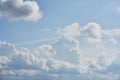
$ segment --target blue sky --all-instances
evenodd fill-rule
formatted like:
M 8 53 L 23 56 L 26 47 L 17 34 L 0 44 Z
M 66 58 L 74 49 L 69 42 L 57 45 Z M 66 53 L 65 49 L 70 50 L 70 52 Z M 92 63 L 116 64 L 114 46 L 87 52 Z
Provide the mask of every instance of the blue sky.
M 51 1 L 47 0 L 43 1 L 39 1 L 37 0 L 38 4 L 40 5 L 40 9 L 43 13 L 43 15 L 42 19 L 35 22 L 21 21 L 10 21 L 8 20 L 2 16 L 1 17 L 0 21 L 1 27 L 0 32 L 1 40 L 5 40 L 9 41 L 13 43 L 17 43 L 31 40 L 43 38 L 45 37 L 46 38 L 48 34 L 48 33 L 42 30 L 47 29 L 55 29 L 59 27 L 63 27 L 67 25 L 74 23 L 72 22 L 77 22 L 82 26 L 90 22 L 94 22 L 99 23 L 102 27 L 103 28 L 110 28 L 119 27 L 119 11 L 117 11 L 117 9 L 119 6 L 119 1 L 115 0 L 110 1 L 112 2 L 105 0 L 107 1 L 94 1 L 96 0 L 88 1 L 78 0 L 74 1 L 70 0 L 71 1 Z M 51 35 L 53 35 L 52 33 Z
M 120 22 L 119 24 L 120 18 L 120 0 L 99 0 L 101 1 L 93 0 L 62 0 L 58 1 L 54 0 L 0 0 L 0 78 L 7 80 L 14 80 L 19 78 L 23 80 L 39 80 L 78 80 L 82 79 L 87 80 L 119 80 L 120 68 L 120 44 L 119 46 L 120 38 Z

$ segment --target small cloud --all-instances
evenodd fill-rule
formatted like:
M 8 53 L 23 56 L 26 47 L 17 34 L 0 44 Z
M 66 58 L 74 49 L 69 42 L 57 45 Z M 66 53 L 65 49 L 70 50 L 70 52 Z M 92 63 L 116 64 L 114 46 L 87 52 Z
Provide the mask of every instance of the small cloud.
M 111 42 L 114 44 L 115 44 L 119 43 L 113 38 L 111 38 L 110 41 Z
M 116 12 L 120 12 L 120 6 L 118 6 L 116 10 L 118 11 Z
M 69 25 L 64 28 L 61 32 L 64 37 L 68 38 L 79 37 L 80 35 L 80 31 L 79 24 L 78 23 L 74 23 L 71 25 Z
M 81 28 L 81 33 L 84 38 L 85 36 L 85 40 L 89 41 L 90 42 L 98 42 L 99 43 L 100 42 L 101 44 L 102 40 L 101 27 L 99 24 L 95 23 L 88 23 L 82 30 Z
M 111 37 L 112 36 L 120 36 L 120 28 L 114 28 L 116 29 L 108 30 L 103 30 L 102 32 L 103 34 Z
M 36 1 L 32 0 L 33 1 L 29 0 L 0 0 L 0 14 L 10 19 L 11 20 L 22 20 L 31 21 L 35 21 L 41 18 L 42 16 L 42 12 L 40 10 L 38 5 Z

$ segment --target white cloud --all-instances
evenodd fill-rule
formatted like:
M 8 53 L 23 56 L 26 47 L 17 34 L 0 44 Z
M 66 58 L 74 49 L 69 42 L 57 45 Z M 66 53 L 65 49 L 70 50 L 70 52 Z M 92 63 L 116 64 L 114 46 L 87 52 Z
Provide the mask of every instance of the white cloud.
M 28 79 L 28 77 L 32 79 L 36 80 L 40 79 L 45 80 L 49 79 L 52 80 L 64 80 L 68 79 L 73 80 L 78 80 L 83 79 L 90 80 L 88 79 L 97 80 L 114 80 L 116 76 L 118 79 L 120 72 L 120 62 L 119 55 L 116 56 L 118 57 L 111 62 L 109 62 L 107 54 L 106 56 L 102 56 L 104 55 L 92 59 L 87 56 L 86 57 L 82 51 L 81 45 L 84 45 L 84 43 L 81 43 L 79 40 L 84 38 L 93 40 L 93 42 L 95 41 L 98 43 L 105 40 L 102 38 L 105 34 L 106 37 L 106 35 L 98 24 L 94 23 L 90 23 L 87 25 L 83 27 L 79 27 L 78 23 L 71 24 L 73 25 L 68 26 L 62 30 L 62 36 L 64 36 L 55 43 L 51 45 L 42 45 L 32 50 L 32 51 L 26 48 L 18 48 L 12 44 L 11 44 L 7 42 L 0 41 L 0 76 L 6 76 L 10 77 L 8 76 L 16 77 L 14 76 L 24 77 L 24 80 Z M 86 52 L 89 47 L 90 51 L 92 46 L 91 46 L 85 45 L 85 50 Z M 90 55 L 94 54 L 92 52 L 88 52 L 88 54 L 86 55 Z M 96 54 L 98 54 L 100 53 L 96 50 Z M 111 47 L 109 45 L 105 47 Z M 85 42 L 85 44 L 89 44 L 87 43 Z M 86 46 L 88 46 L 88 48 L 86 48 Z M 103 54 L 102 52 L 100 55 Z M 97 48 L 93 49 L 95 50 Z M 5 79 L 8 80 L 10 79 Z
M 1 78 L 5 78 L 5 76 L 11 76 L 13 77 L 12 79 L 16 76 L 18 76 L 24 78 L 23 80 L 27 79 L 29 77 L 32 79 L 42 79 L 47 80 L 47 78 L 50 78 L 52 80 L 56 79 L 59 80 L 63 79 L 68 79 L 70 78 L 72 80 L 77 79 L 75 80 L 84 79 L 89 79 L 90 76 L 92 80 L 93 79 L 96 78 L 100 79 L 104 80 L 106 77 L 103 79 L 101 78 L 103 77 L 98 77 L 103 74 L 105 67 L 107 71 L 104 72 L 106 72 L 113 68 L 107 69 L 107 63 L 104 57 L 99 57 L 99 60 L 88 60 L 85 56 L 81 56 L 81 53 L 80 53 L 79 52 L 78 46 L 79 48 L 79 43 L 75 40 L 74 39 L 68 43 L 73 43 L 73 47 L 71 44 L 71 48 L 65 48 L 68 49 L 72 49 L 74 46 L 74 56 L 68 56 L 73 58 L 71 59 L 76 59 L 79 61 L 77 63 L 73 63 L 70 61 L 69 60 L 67 61 L 57 58 L 58 55 L 56 49 L 51 45 L 44 45 L 37 48 L 32 51 L 26 48 L 17 48 L 13 45 L 9 43 L 0 41 L 0 50 L 2 51 L 0 54 L 0 76 L 4 76 Z M 118 69 L 116 70 L 119 70 L 119 63 L 118 61 L 117 65 L 115 64 Z M 95 75 L 98 74 L 98 76 L 92 76 Z M 117 61 L 119 60 L 115 60 L 115 63 Z M 109 66 L 113 65 L 114 61 L 113 63 Z M 75 57 L 75 55 L 77 56 L 78 58 Z M 77 54 L 79 53 L 79 55 L 77 55 L 75 54 Z M 65 52 L 64 55 L 66 55 Z M 2 53 L 3 51 L 4 53 Z M 111 72 L 113 72 L 112 70 Z M 63 76 L 64 74 L 64 78 Z M 7 77 L 9 78 L 11 77 Z M 7 78 L 6 80 L 8 80 Z M 16 80 L 15 78 L 14 80 Z M 4 51 L 5 49 L 5 52 Z M 6 54 L 7 53 L 9 54 Z M 38 76 L 40 77 L 37 77 Z M 35 78 L 36 77 L 38 78 Z
M 13 45 L 9 43 L 0 41 L 0 56 L 10 55 L 14 53 L 17 53 L 17 51 L 14 45 Z
M 81 35 L 85 37 L 85 39 L 89 41 L 90 42 L 102 42 L 102 38 L 101 40 L 102 36 L 101 31 L 101 26 L 99 24 L 95 23 L 89 23 L 82 29 L 81 30 Z
M 2 69 L 7 68 L 7 66 L 10 61 L 10 59 L 8 57 L 4 56 L 0 56 L 0 69 L 4 68 Z
M 55 56 L 56 52 L 51 45 L 42 45 L 44 46 L 39 46 L 39 47 L 35 49 L 33 53 L 38 57 L 41 58 L 39 57 L 44 58 L 50 58 L 51 56 L 51 58 Z
M 56 53 L 52 47 L 53 46 L 48 45 L 44 45 L 37 48 L 33 51 L 33 53 L 29 50 L 27 48 L 23 48 L 17 49 L 14 45 L 14 49 L 13 46 L 13 45 L 9 43 L 5 42 L 1 42 L 0 47 L 1 45 L 0 50 L 3 52 L 5 50 L 8 55 L 4 54 L 4 53 L 0 53 L 1 54 L 3 55 L 0 56 L 1 58 L 1 60 L 5 60 L 6 61 L 1 61 L 0 63 L 4 65 L 6 64 L 9 70 L 10 68 L 12 70 L 17 69 L 26 69 L 30 70 L 28 69 L 32 70 L 30 69 L 37 70 L 35 69 L 40 70 L 41 70 L 53 72 L 56 71 L 58 73 L 59 71 L 63 73 L 66 72 L 70 72 L 68 71 L 74 70 L 74 66 L 70 63 L 65 61 L 60 61 L 56 59 L 53 57 Z M 11 52 L 15 50 L 16 50 L 16 52 Z M 10 50 L 7 50 L 8 49 Z M 12 55 L 9 55 L 10 54 Z
M 101 43 L 102 41 L 102 33 L 101 26 L 99 24 L 95 23 L 89 23 L 85 26 L 84 27 L 80 27 L 78 23 L 73 23 L 73 24 L 66 27 L 62 30 L 58 32 L 61 32 L 62 35 L 67 38 L 68 38 L 83 37 L 86 41 L 91 42 L 96 42 Z
M 68 26 L 64 28 L 61 32 L 63 36 L 69 38 L 76 37 L 80 36 L 79 28 L 79 24 L 77 23 L 73 23 L 73 24 Z
M 61 38 L 57 43 L 53 44 L 53 46 L 56 52 L 57 56 L 58 59 L 71 62 L 71 63 L 75 63 L 78 62 L 78 58 L 77 54 L 78 56 L 80 52 L 79 45 L 79 41 L 75 40 L 77 39 L 71 38 L 72 39 Z M 73 57 L 75 58 L 71 58 L 71 56 Z
M 8 17 L 10 20 L 24 20 L 31 21 L 35 21 L 41 18 L 42 16 L 42 12 L 40 10 L 38 5 L 36 1 L 32 0 L 34 1 L 28 0 L 0 0 L 0 11 L 1 15 Z
M 104 30 L 101 32 L 105 35 L 112 36 L 120 36 L 120 29 L 119 28 L 117 29 L 108 30 Z
M 111 42 L 114 44 L 115 44 L 119 43 L 113 38 L 111 38 L 110 41 Z

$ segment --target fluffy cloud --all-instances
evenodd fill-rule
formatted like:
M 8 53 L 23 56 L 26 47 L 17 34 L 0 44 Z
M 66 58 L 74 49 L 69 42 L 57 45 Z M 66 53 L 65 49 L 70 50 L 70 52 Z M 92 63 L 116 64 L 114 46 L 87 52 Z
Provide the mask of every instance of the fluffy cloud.
M 73 23 L 73 24 L 66 27 L 60 32 L 63 33 L 63 36 L 69 38 L 76 37 L 80 36 L 79 28 L 79 24 L 77 23 Z
M 103 53 L 99 54 L 99 51 L 95 50 L 98 52 L 95 53 L 101 55 L 90 58 L 88 57 L 89 55 L 93 55 L 93 53 L 91 50 L 91 48 L 92 46 L 85 42 L 88 41 L 89 43 L 89 39 L 98 43 L 104 42 L 103 37 L 107 35 L 107 34 L 104 33 L 105 30 L 101 29 L 100 25 L 99 25 L 95 23 L 90 23 L 83 27 L 79 27 L 78 23 L 74 23 L 74 24 L 68 26 L 61 30 L 62 33 L 61 33 L 63 37 L 61 38 L 53 44 L 49 45 L 42 45 L 32 50 L 30 50 L 26 48 L 18 48 L 14 45 L 7 42 L 1 41 L 0 42 L 0 77 L 1 79 L 10 80 L 16 80 L 20 79 L 24 80 L 28 79 L 29 80 L 49 80 L 47 79 L 52 80 L 78 80 L 82 79 L 87 80 L 93 79 L 91 80 L 115 80 L 119 79 L 120 69 L 120 57 L 119 55 L 115 55 L 117 56 L 115 60 L 113 57 L 112 61 L 109 61 L 108 55 L 103 55 Z M 80 46 L 84 45 L 85 43 L 85 49 L 84 49 Z M 84 55 L 87 50 L 89 50 L 86 57 L 86 55 Z M 80 41 L 81 39 L 84 40 L 82 44 Z M 109 45 L 105 47 L 111 47 Z M 92 49 L 94 50 L 97 48 Z
M 88 40 L 90 42 L 94 41 L 97 42 L 102 42 L 101 37 L 102 39 L 101 29 L 100 25 L 96 23 L 89 23 L 82 29 L 81 30 L 82 37 L 83 35 L 87 41 Z
M 50 72 L 55 73 L 60 73 L 58 72 L 62 73 L 66 72 L 68 73 L 72 71 L 75 72 L 72 70 L 76 70 L 77 73 L 77 71 L 74 65 L 70 63 L 65 61 L 61 61 L 51 57 L 53 57 L 54 54 L 55 56 L 54 48 L 53 50 L 52 46 L 48 45 L 44 45 L 39 47 L 40 48 L 36 48 L 33 52 L 30 52 L 28 49 L 24 48 L 17 49 L 16 47 L 9 43 L 5 42 L 1 42 L 0 47 L 1 53 L 0 58 L 1 62 L 0 60 L 0 65 L 1 69 L 0 70 L 2 69 L 3 72 L 5 70 L 1 68 L 3 67 L 1 66 L 6 66 L 9 71 L 9 69 L 12 70 L 26 70 L 24 69 L 29 70 L 37 70 Z M 9 54 L 6 54 L 7 53 Z M 47 56 L 48 55 L 50 56 Z
M 61 31 L 62 35 L 67 38 L 68 38 L 83 37 L 86 41 L 91 42 L 97 42 L 101 43 L 102 41 L 102 30 L 100 25 L 96 23 L 89 23 L 83 27 L 80 27 L 78 23 L 73 23 L 73 24 L 66 27 L 62 30 Z
M 6 42 L 1 42 L 0 40 L 0 56 L 10 55 L 14 53 L 17 53 L 17 51 L 14 45 L 11 44 Z
M 35 21 L 41 18 L 42 17 L 42 13 L 39 9 L 39 7 L 37 3 L 38 2 L 27 0 L 0 0 L 0 11 L 1 15 L 3 15 L 7 17 L 12 20 L 25 20 L 30 21 L 28 20 L 32 21 Z
M 8 68 L 7 67 L 7 66 L 10 61 L 10 59 L 8 57 L 4 56 L 0 56 L 0 69 Z
M 84 79 L 98 79 L 105 80 L 109 76 L 109 72 L 113 73 L 113 72 L 117 74 L 118 73 L 114 72 L 115 70 L 112 71 L 113 68 L 115 69 L 117 67 L 117 69 L 116 71 L 119 71 L 119 58 L 116 59 L 110 64 L 109 65 L 104 56 L 100 56 L 97 60 L 93 59 L 94 60 L 88 59 L 84 56 L 81 56 L 80 49 L 78 49 L 78 42 L 75 40 L 73 40 L 68 43 L 68 44 L 72 43 L 71 46 L 71 47 L 65 49 L 68 50 L 71 54 L 74 53 L 72 57 L 72 59 L 75 59 L 79 61 L 75 63 L 72 62 L 72 60 L 62 59 L 61 59 L 57 56 L 61 54 L 56 53 L 58 52 L 54 45 L 46 45 L 40 46 L 32 51 L 26 48 L 17 48 L 13 45 L 9 43 L 0 41 L 0 52 L 1 50 L 0 57 L 0 73 L 1 79 L 9 80 L 9 79 L 13 80 L 12 79 L 16 80 L 19 78 L 24 79 L 22 80 L 31 79 L 36 79 L 34 80 L 42 79 L 46 80 L 48 79 L 53 80 L 57 79 L 58 80 L 63 80 L 68 79 L 72 80 L 77 79 L 75 80 Z M 106 72 L 108 73 L 104 75 L 102 74 Z M 98 74 L 97 75 L 99 76 L 92 76 L 94 75 Z M 68 57 L 71 57 L 69 54 Z M 64 44 L 60 46 L 64 46 Z M 113 66 L 117 66 L 115 67 L 111 67 Z M 64 55 L 66 55 L 65 52 Z M 117 63 L 115 62 L 118 61 Z M 6 77 L 7 76 L 9 77 Z M 33 77 L 30 77 L 31 76 Z M 16 77 L 18 78 L 15 78 Z
M 55 56 L 56 52 L 51 45 L 42 45 L 44 46 L 40 46 L 34 50 L 34 54 L 39 57 L 46 58 L 50 58 L 51 56 L 51 58 Z

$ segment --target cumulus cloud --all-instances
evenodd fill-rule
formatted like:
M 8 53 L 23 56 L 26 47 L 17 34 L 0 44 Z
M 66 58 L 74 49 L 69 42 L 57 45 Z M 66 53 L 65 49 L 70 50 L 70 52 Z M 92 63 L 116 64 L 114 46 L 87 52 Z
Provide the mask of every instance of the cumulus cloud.
M 94 41 L 97 42 L 102 42 L 101 38 L 102 38 L 101 28 L 99 24 L 95 23 L 88 23 L 82 30 L 81 28 L 81 32 L 82 36 L 85 36 L 85 39 L 89 41 L 90 42 Z
M 8 80 L 11 78 L 12 79 L 16 80 L 21 77 L 23 80 L 30 79 L 36 79 L 34 80 L 42 79 L 46 80 L 49 78 L 50 80 L 54 80 L 55 79 L 59 80 L 64 79 L 62 80 L 68 79 L 72 80 L 77 79 L 75 80 L 84 79 L 99 79 L 104 80 L 108 77 L 107 73 L 105 78 L 103 74 L 104 70 L 106 70 L 105 72 L 109 71 L 112 69 L 111 67 L 116 65 L 118 71 L 119 69 L 119 62 L 115 62 L 120 60 L 116 60 L 112 62 L 112 64 L 107 65 L 106 59 L 104 56 L 100 56 L 97 60 L 90 60 L 83 56 L 81 56 L 80 49 L 78 49 L 78 43 L 75 39 L 68 43 L 72 43 L 74 45 L 70 48 L 65 48 L 70 50 L 67 51 L 71 52 L 71 50 L 70 49 L 74 49 L 74 53 L 72 57 L 72 59 L 75 59 L 79 61 L 76 63 L 72 63 L 72 61 L 70 60 L 59 59 L 57 56 L 58 56 L 57 50 L 56 50 L 55 46 L 49 45 L 43 45 L 36 48 L 32 51 L 26 48 L 18 48 L 11 44 L 6 42 L 1 42 L 0 46 L 0 50 L 2 51 L 0 54 L 0 76 L 2 76 L 1 78 Z M 10 77 L 6 78 L 6 76 L 12 76 L 12 78 Z M 99 76 L 92 76 L 94 75 L 98 74 L 97 75 Z M 15 79 L 16 75 L 18 78 Z M 72 56 L 67 55 L 70 57 Z M 66 55 L 65 52 L 64 55 Z M 119 59 L 118 57 L 117 59 Z M 111 72 L 113 72 L 112 70 Z M 76 55 L 77 54 L 79 55 Z M 76 58 L 77 57 L 79 58 Z M 30 77 L 31 76 L 33 77 Z
M 42 16 L 42 12 L 40 10 L 38 5 L 36 1 L 32 0 L 34 1 L 28 0 L 0 0 L 0 14 L 7 17 L 11 20 L 24 20 L 31 21 L 35 21 L 41 18 Z
M 10 61 L 10 59 L 8 57 L 4 56 L 0 56 L 0 69 L 8 68 L 7 67 L 7 66 Z
M 47 58 L 51 57 L 51 58 L 55 56 L 56 52 L 51 45 L 42 45 L 44 46 L 40 46 L 34 50 L 34 54 L 39 57 L 45 58 L 49 57 Z
M 103 38 L 104 34 L 105 36 L 108 34 L 105 34 L 103 29 L 101 29 L 100 25 L 96 23 L 90 23 L 85 26 L 81 27 L 80 27 L 78 23 L 74 23 L 74 24 L 68 26 L 63 29 L 61 29 L 61 35 L 64 37 L 61 37 L 56 43 L 49 45 L 51 44 L 47 44 L 41 45 L 36 48 L 35 48 L 32 50 L 25 48 L 18 48 L 14 45 L 7 42 L 1 41 L 0 42 L 0 75 L 1 79 L 10 80 L 17 80 L 20 78 L 23 80 L 27 80 L 25 79 L 32 80 L 49 80 L 47 79 L 52 80 L 78 80 L 82 79 L 89 80 L 116 80 L 119 78 L 120 70 L 120 56 L 118 55 L 116 55 L 117 57 L 111 61 L 109 61 L 108 56 L 102 55 L 103 53 L 100 54 L 100 56 L 96 56 L 95 58 L 88 58 L 88 56 L 84 55 L 84 52 L 88 50 L 89 47 L 90 51 L 91 50 L 91 45 L 89 46 L 86 42 L 82 43 L 78 40 L 83 40 L 88 41 L 89 39 L 97 42 L 100 43 L 104 41 Z M 82 48 L 81 46 L 85 44 L 85 48 L 84 51 L 82 53 Z M 92 51 L 91 51 L 92 52 L 88 51 L 87 55 L 93 55 Z M 95 50 L 98 51 L 95 53 L 99 54 L 99 51 Z M 109 45 L 105 47 L 110 47 Z M 8 76 L 8 78 L 5 77 Z M 88 48 L 86 48 L 87 47 L 88 45 Z M 96 49 L 95 47 L 94 50 Z
M 80 36 L 79 28 L 79 24 L 77 23 L 73 23 L 73 24 L 66 27 L 60 32 L 64 34 L 62 35 L 68 38 L 76 37 Z
M 103 42 L 104 44 L 104 39 L 105 37 L 109 37 L 110 39 L 108 40 L 114 44 L 116 44 L 119 42 L 115 40 L 114 37 L 119 37 L 120 35 L 120 29 L 119 28 L 113 29 L 109 30 L 111 29 L 103 29 L 101 28 L 103 27 L 98 24 L 94 22 L 88 23 L 87 25 L 83 26 L 79 26 L 79 23 L 75 22 L 77 23 L 74 23 L 63 28 L 64 29 L 60 29 L 58 30 L 60 34 L 60 36 L 61 34 L 64 38 L 69 39 L 69 40 L 75 38 L 73 39 L 78 38 L 82 38 L 86 41 L 90 43 L 93 43 L 98 44 L 102 47 L 104 47 Z
M 18 75 L 18 73 L 19 71 L 18 72 L 14 70 L 20 70 L 21 70 L 19 74 L 20 75 L 24 74 L 25 73 L 25 70 L 33 70 L 43 71 L 49 73 L 47 72 L 54 74 L 63 74 L 64 73 L 68 74 L 79 73 L 77 66 L 75 66 L 75 65 L 65 61 L 59 60 L 56 59 L 51 57 L 52 56 L 55 54 L 54 49 L 53 50 L 52 46 L 48 45 L 44 45 L 39 47 L 40 48 L 35 49 L 33 53 L 31 53 L 28 49 L 24 48 L 17 49 L 14 45 L 14 48 L 13 45 L 9 43 L 5 42 L 1 42 L 0 47 L 1 45 L 0 49 L 3 53 L 4 49 L 6 52 L 4 53 L 8 53 L 8 54 L 0 53 L 1 54 L 2 54 L 0 59 L 1 59 L 0 64 L 1 70 L 0 68 L 1 72 L 1 75 L 11 75 L 15 76 L 13 75 Z M 8 70 L 9 71 L 5 71 L 7 70 L 1 67 L 5 67 L 6 66 Z M 15 50 L 16 50 L 16 52 L 12 52 Z M 46 56 L 48 55 L 50 54 L 50 56 Z M 9 55 L 10 54 L 12 55 Z M 27 72 L 29 71 L 26 71 Z M 30 76 L 30 73 L 29 74 Z
M 17 51 L 14 45 L 11 44 L 6 42 L 1 42 L 0 40 L 0 56 L 10 55 L 14 53 L 17 53 Z
M 68 38 L 83 37 L 86 41 L 91 42 L 97 42 L 101 43 L 102 41 L 102 30 L 100 25 L 99 24 L 92 22 L 94 23 L 89 23 L 86 25 L 82 27 L 80 27 L 78 23 L 73 23 L 73 24 L 66 27 L 61 31 L 62 35 L 67 38 Z

